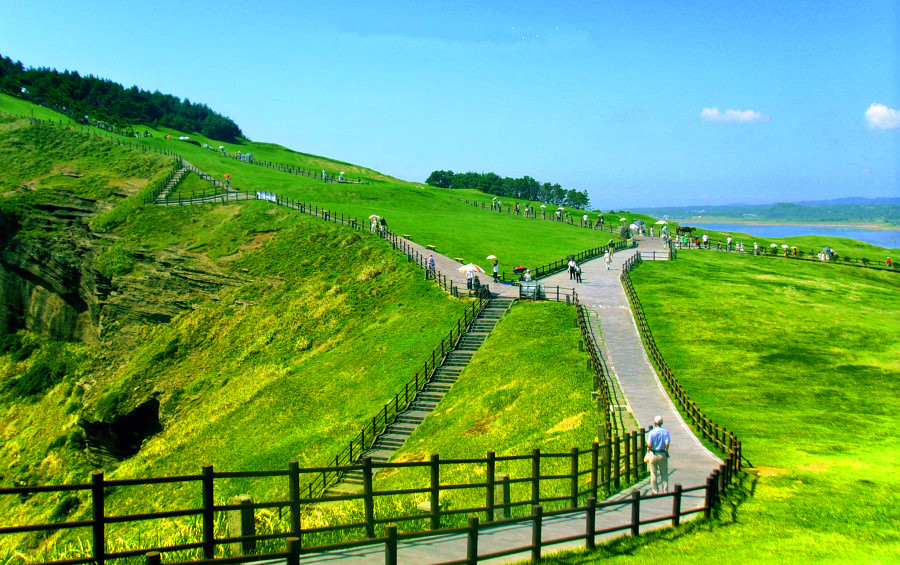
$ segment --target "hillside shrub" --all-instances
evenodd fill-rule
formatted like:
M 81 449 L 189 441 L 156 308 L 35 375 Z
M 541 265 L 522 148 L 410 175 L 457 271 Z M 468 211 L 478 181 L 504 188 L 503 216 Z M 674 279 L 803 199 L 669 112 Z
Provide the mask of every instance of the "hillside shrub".
M 7 385 L 9 392 L 18 397 L 35 397 L 42 394 L 57 384 L 63 381 L 70 369 L 66 357 L 64 345 L 54 343 L 44 347 L 40 353 L 35 356 L 30 366 L 20 375 L 10 381 Z
M 130 273 L 134 268 L 136 261 L 133 254 L 119 245 L 114 246 L 94 259 L 94 268 L 106 277 L 110 279 Z

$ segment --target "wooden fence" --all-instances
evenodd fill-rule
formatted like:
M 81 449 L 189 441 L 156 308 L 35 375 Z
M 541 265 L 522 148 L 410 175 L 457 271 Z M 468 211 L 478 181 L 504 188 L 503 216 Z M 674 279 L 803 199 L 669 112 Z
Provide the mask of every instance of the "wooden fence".
M 574 217 L 570 216 L 567 220 L 559 220 L 563 223 L 570 225 L 577 225 L 582 228 L 601 230 L 616 234 L 620 226 L 619 224 L 607 226 L 605 223 L 600 223 L 588 220 L 586 223 L 581 217 L 576 222 Z M 476 208 L 493 211 L 490 205 L 486 206 L 485 201 L 463 199 L 457 197 L 457 201 L 463 202 Z M 526 214 L 521 209 L 517 211 L 512 206 L 506 206 L 508 216 L 509 215 L 521 216 L 526 218 L 537 219 L 537 214 Z M 546 221 L 557 221 L 551 212 L 550 218 L 546 217 L 546 214 L 542 214 L 541 220 Z M 501 209 L 498 213 L 502 213 Z
M 640 254 L 636 254 L 624 264 L 621 280 L 632 307 L 634 317 L 645 344 L 646 348 L 670 394 L 695 430 L 699 432 L 703 438 L 733 457 L 733 472 L 740 470 L 741 452 L 741 443 L 733 432 L 714 422 L 703 413 L 688 396 L 665 361 L 656 344 L 641 304 L 630 279 L 629 272 L 642 262 Z
M 593 370 L 594 374 L 593 390 L 597 393 L 597 405 L 601 416 L 602 426 L 598 437 L 608 440 L 614 436 L 616 431 L 610 412 L 612 404 L 610 398 L 610 389 L 611 383 L 604 369 L 605 365 L 602 360 L 602 356 L 597 347 L 588 323 L 586 310 L 580 303 L 576 293 L 574 305 L 576 309 L 578 326 L 582 334 L 583 343 L 589 354 L 588 367 Z
M 374 444 L 377 439 L 415 399 L 443 363 L 448 354 L 454 350 L 462 336 L 486 306 L 490 303 L 491 297 L 489 291 L 485 288 L 475 296 L 475 300 L 464 312 L 450 331 L 432 351 L 430 355 L 403 388 L 371 418 L 371 424 L 366 426 L 334 457 L 333 465 L 309 482 L 304 490 L 308 499 L 315 494 L 322 493 L 331 486 L 338 483 L 344 473 L 340 468 L 355 464 L 362 454 Z
M 297 538 L 302 554 L 350 547 L 375 541 L 388 524 L 406 524 L 401 539 L 438 531 L 445 533 L 455 531 L 453 516 L 476 515 L 485 523 L 528 519 L 530 510 L 537 505 L 561 511 L 576 510 L 590 498 L 617 491 L 647 474 L 642 455 L 646 449 L 643 429 L 601 444 L 562 453 L 543 453 L 537 448 L 531 454 L 499 456 L 489 451 L 485 458 L 445 459 L 434 453 L 427 462 L 375 463 L 369 458 L 354 465 L 302 468 L 294 460 L 286 469 L 248 472 L 223 472 L 204 465 L 198 474 L 149 478 L 107 480 L 102 472 L 92 473 L 90 483 L 52 486 L 23 486 L 0 488 L 0 495 L 26 499 L 39 493 L 67 493 L 89 497 L 90 518 L 49 523 L 0 526 L 0 536 L 79 529 L 90 535 L 90 555 L 50 563 L 103 563 L 153 552 L 190 554 L 207 559 L 223 555 L 226 544 Z M 106 550 L 115 534 L 108 531 L 117 524 L 145 524 L 183 518 L 200 519 L 198 538 L 173 545 L 149 545 L 117 551 Z M 159 487 L 161 499 L 175 483 L 195 489 L 198 506 L 154 512 L 116 514 L 108 511 L 109 494 L 131 487 Z M 255 511 L 265 509 L 287 511 L 282 530 L 248 535 L 216 537 L 217 515 L 231 511 Z M 344 473 L 361 469 L 364 480 L 363 491 L 357 494 L 311 495 L 301 485 L 310 476 Z M 262 479 L 283 481 L 280 499 L 245 503 L 226 502 L 233 493 L 220 484 L 235 479 Z M 376 469 L 381 471 L 419 468 L 428 479 L 405 489 L 377 490 L 373 479 Z M 345 514 L 345 521 L 324 526 L 308 526 L 307 506 L 322 503 L 351 503 L 358 511 Z M 484 501 L 478 505 L 446 508 L 441 503 L 443 495 L 469 489 Z M 477 482 L 451 484 L 441 481 L 440 477 L 461 469 L 485 477 Z M 403 499 L 427 494 L 428 507 L 424 510 Z M 398 508 L 409 509 L 407 514 L 398 514 Z M 501 466 L 507 467 L 507 473 L 499 473 Z M 337 538 L 345 541 L 324 543 Z

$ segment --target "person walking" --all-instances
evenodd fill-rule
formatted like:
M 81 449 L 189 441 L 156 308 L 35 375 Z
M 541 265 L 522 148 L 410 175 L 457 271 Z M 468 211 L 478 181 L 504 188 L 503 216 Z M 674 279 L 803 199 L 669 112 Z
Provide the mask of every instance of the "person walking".
M 576 282 L 578 283 L 582 283 L 582 269 L 581 265 L 576 265 Z
M 655 426 L 650 432 L 647 439 L 648 455 L 648 463 L 650 474 L 650 485 L 652 494 L 660 494 L 668 492 L 668 462 L 670 446 L 670 434 L 663 426 L 663 418 L 657 415 L 654 419 Z
M 612 255 L 610 249 L 608 248 L 604 256 L 604 260 L 606 264 L 607 270 L 610 270 L 612 259 Z
M 429 258 L 428 265 L 429 271 L 433 273 L 435 272 L 436 266 L 434 258 L 432 254 Z
M 472 270 L 468 270 L 466 273 L 466 281 L 467 289 L 471 291 L 473 287 L 473 283 L 474 275 Z
M 575 258 L 571 258 L 568 263 L 568 270 L 569 276 L 571 281 L 575 279 L 576 269 L 577 264 L 576 263 L 574 259 Z
M 495 283 L 498 282 L 499 261 L 495 259 L 493 262 L 493 280 Z

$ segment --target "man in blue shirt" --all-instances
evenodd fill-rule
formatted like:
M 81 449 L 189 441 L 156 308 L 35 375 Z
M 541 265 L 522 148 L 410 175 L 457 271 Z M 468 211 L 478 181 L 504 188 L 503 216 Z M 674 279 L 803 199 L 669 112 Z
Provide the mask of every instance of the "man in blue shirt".
M 651 491 L 652 494 L 660 494 L 668 491 L 668 462 L 670 442 L 670 436 L 668 430 L 662 427 L 663 423 L 663 418 L 657 415 L 654 419 L 655 426 L 649 433 L 647 442 L 649 459 L 648 464 L 651 477 L 650 481 Z

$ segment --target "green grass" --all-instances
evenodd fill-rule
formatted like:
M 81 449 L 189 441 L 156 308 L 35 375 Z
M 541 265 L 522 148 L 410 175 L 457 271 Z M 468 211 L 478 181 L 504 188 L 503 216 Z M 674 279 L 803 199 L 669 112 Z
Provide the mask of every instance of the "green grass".
M 235 205 L 152 208 L 116 231 L 121 249 L 162 249 L 195 257 L 198 264 L 211 260 L 248 282 L 221 291 L 217 300 L 202 302 L 167 324 L 144 328 L 122 365 L 105 374 L 99 364 L 79 381 L 78 374 L 35 385 L 48 391 L 28 403 L 8 397 L 0 408 L 4 439 L 0 451 L 5 484 L 17 480 L 33 483 L 84 481 L 91 466 L 77 441 L 79 416 L 107 419 L 150 397 L 158 398 L 164 430 L 145 443 L 140 453 L 107 472 L 110 477 L 131 477 L 198 472 L 201 464 L 214 464 L 218 470 L 277 469 L 296 459 L 306 466 L 319 465 L 335 454 L 411 376 L 460 315 L 469 301 L 451 298 L 381 240 L 262 202 Z M 108 500 L 111 513 L 191 506 L 196 502 L 193 487 L 175 487 L 166 489 L 118 491 Z M 4 514 L 15 524 L 45 519 L 67 502 L 60 496 L 36 496 L 24 504 L 4 498 Z M 18 362 L 20 347 L 2 356 L 6 387 L 30 384 L 30 357 Z M 246 482 L 219 488 L 220 502 L 245 490 Z M 142 277 L 141 265 L 117 278 L 119 285 Z M 71 401 L 74 381 L 87 391 L 73 411 Z M 73 519 L 87 514 L 90 506 L 85 502 L 69 507 Z M 132 544 L 138 530 L 119 528 L 115 535 Z M 261 485 L 253 493 L 258 499 L 273 495 L 273 485 Z M 172 526 L 160 526 L 163 537 L 173 535 Z
M 89 469 L 76 428 L 79 416 L 104 416 L 154 395 L 161 401 L 165 429 L 112 476 L 147 476 L 179 471 L 194 472 L 205 462 L 222 469 L 281 468 L 291 457 L 313 465 L 334 452 L 401 384 L 459 314 L 463 302 L 448 298 L 380 241 L 263 202 L 174 208 L 117 206 L 168 172 L 169 158 L 114 145 L 102 137 L 45 126 L 25 127 L 27 121 L 0 115 L 3 209 L 25 210 L 47 191 L 68 191 L 113 209 L 110 236 L 118 242 L 96 259 L 93 267 L 121 282 L 140 281 L 151 266 L 134 258 L 161 250 L 188 259 L 201 270 L 211 266 L 244 281 L 207 302 L 184 297 L 193 307 L 169 324 L 143 328 L 125 352 L 58 344 L 24 333 L 0 355 L 0 379 L 5 390 L 41 391 L 0 405 L 0 481 L 83 481 Z M 669 544 L 625 549 L 621 552 L 691 560 L 755 560 L 784 548 L 797 561 L 890 556 L 898 537 L 882 524 L 897 522 L 896 480 L 882 471 L 898 463 L 889 455 L 898 445 L 887 431 L 897 407 L 897 275 L 832 265 L 684 251 L 677 262 L 640 267 L 634 276 L 664 354 L 702 409 L 740 435 L 759 472 L 743 484 L 755 494 L 722 519 L 728 527 L 695 526 Z M 386 217 L 392 230 L 471 262 L 496 253 L 504 270 L 520 263 L 533 267 L 609 241 L 610 233 L 479 210 L 457 199 L 491 201 L 475 191 L 451 191 L 398 180 L 366 168 L 261 143 L 225 144 L 261 159 L 364 178 L 370 185 L 330 184 L 230 160 L 196 145 L 162 138 L 167 131 L 144 128 L 156 137 L 131 141 L 149 147 L 173 150 L 219 179 L 230 172 L 233 187 L 266 190 L 363 219 L 373 212 Z M 506 341 L 533 343 L 504 348 L 493 341 L 446 401 L 457 403 L 412 439 L 405 458 L 440 450 L 442 455 L 560 448 L 588 444 L 596 429 L 581 406 L 583 368 L 561 373 L 569 396 L 551 403 L 528 389 L 546 392 L 547 367 L 565 367 L 573 357 L 573 330 L 551 307 L 543 333 L 530 333 L 529 323 L 509 325 L 529 309 L 514 309 L 499 331 Z M 34 497 L 7 514 L 11 522 L 57 515 L 86 516 L 86 504 L 63 497 Z M 846 255 L 883 260 L 884 250 L 834 238 L 796 239 L 800 247 L 830 245 Z M 260 499 L 281 492 L 269 483 L 235 482 L 223 488 L 216 499 L 251 490 Z M 118 491 L 110 503 L 123 512 L 156 495 Z M 33 107 L 0 95 L 0 110 L 28 114 Z M 619 225 L 618 218 L 652 218 L 607 211 L 606 225 Z M 193 500 L 196 493 L 172 488 L 173 500 Z M 552 418 L 521 418 L 548 405 Z M 35 107 L 35 116 L 58 120 L 51 111 Z M 135 531 L 121 531 L 125 543 L 134 543 Z M 198 184 L 190 174 L 181 192 Z M 60 374 L 58 358 L 72 358 Z M 198 143 L 220 144 L 192 134 Z
M 501 455 L 526 455 L 538 448 L 544 453 L 568 453 L 573 446 L 586 450 L 596 440 L 600 417 L 591 396 L 593 376 L 587 366 L 588 354 L 577 350 L 582 333 L 574 326 L 575 310 L 563 303 L 517 303 L 498 324 L 433 413 L 426 418 L 395 456 L 392 461 L 425 461 L 433 454 L 440 454 L 441 459 L 484 458 L 489 450 Z M 376 476 L 376 488 L 380 490 L 398 488 L 420 481 L 427 486 L 427 471 L 401 469 Z M 442 494 L 442 507 L 449 508 L 484 506 L 484 488 L 448 491 Z M 442 471 L 441 481 L 445 484 L 477 483 L 484 480 L 484 465 L 454 467 Z M 498 463 L 496 473 L 509 473 L 511 478 L 531 476 L 530 461 Z M 560 474 L 569 472 L 569 458 L 543 462 L 542 474 Z M 558 481 L 550 485 L 542 484 L 542 496 L 563 495 L 569 493 L 567 481 Z M 529 484 L 518 484 L 513 487 L 512 500 L 528 500 Z M 590 458 L 582 455 L 580 465 L 585 466 Z M 422 494 L 416 502 L 427 502 L 427 494 Z M 465 524 L 466 516 L 458 516 L 459 525 Z M 586 488 L 586 475 L 580 488 Z
M 735 431 L 743 442 L 744 454 L 754 466 L 736 495 L 746 500 L 712 525 L 693 526 L 680 535 L 663 534 L 659 543 L 617 544 L 613 549 L 616 562 L 770 562 L 776 555 L 779 562 L 897 562 L 900 536 L 892 525 L 900 522 L 899 480 L 891 470 L 900 465 L 900 437 L 891 431 L 900 406 L 900 325 L 895 317 L 900 305 L 895 274 L 855 268 L 695 252 L 680 253 L 677 262 L 645 264 L 631 274 L 662 354 L 697 405 L 714 420 Z M 560 560 L 566 563 L 588 562 L 599 556 Z
M 529 455 L 536 448 L 545 453 L 565 453 L 565 458 L 543 460 L 541 475 L 569 473 L 570 467 L 569 453 L 572 447 L 587 448 L 596 440 L 600 417 L 590 395 L 594 377 L 587 368 L 588 354 L 577 349 L 582 334 L 574 324 L 575 309 L 560 303 L 517 303 L 498 324 L 435 410 L 419 426 L 393 458 L 392 462 L 429 461 L 431 454 L 439 454 L 441 459 L 485 458 L 489 450 L 498 455 Z M 375 475 L 375 491 L 427 487 L 430 483 L 428 467 L 385 470 Z M 417 505 L 428 502 L 428 492 L 376 498 L 375 518 L 422 514 Z M 362 504 L 357 501 L 313 510 L 304 527 L 363 521 Z M 485 480 L 485 464 L 448 464 L 441 467 L 440 484 L 480 483 Z M 443 511 L 485 506 L 484 487 L 443 491 L 440 503 Z M 496 463 L 496 474 L 507 473 L 513 479 L 531 476 L 531 460 Z M 562 496 L 569 494 L 569 480 L 541 482 L 541 497 Z M 529 500 L 530 483 L 512 484 L 512 501 Z M 428 529 L 428 519 L 399 522 L 400 531 Z M 442 517 L 442 527 L 465 525 L 467 513 Z M 309 539 L 308 544 L 339 541 L 347 537 L 328 535 Z M 513 515 L 527 514 L 529 506 L 514 508 Z M 548 510 L 566 506 L 564 501 L 546 504 Z M 589 455 L 581 455 L 579 464 L 583 470 L 589 462 Z M 589 478 L 586 474 L 580 481 L 580 490 L 588 488 Z

